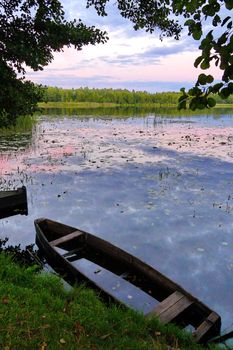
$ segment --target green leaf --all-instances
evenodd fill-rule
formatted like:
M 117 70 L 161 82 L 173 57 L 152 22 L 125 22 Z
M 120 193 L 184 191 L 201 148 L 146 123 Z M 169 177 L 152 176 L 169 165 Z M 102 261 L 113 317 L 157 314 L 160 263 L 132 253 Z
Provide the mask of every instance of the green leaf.
M 191 109 L 193 111 L 197 109 L 197 102 L 195 98 L 194 98 L 190 101 L 189 105 L 189 109 Z
M 233 8 L 233 4 L 232 0 L 225 0 L 225 5 L 228 10 L 232 10 Z
M 227 71 L 229 79 L 232 80 L 233 80 L 233 65 L 232 65 L 228 67 L 228 71 Z
M 227 87 L 224 88 L 220 90 L 222 91 L 219 92 L 219 96 L 223 99 L 225 99 L 229 97 L 231 93 L 230 89 Z
M 191 96 L 197 96 L 201 94 L 202 92 L 202 90 L 197 87 L 195 87 L 191 88 L 188 92 L 188 94 Z
M 203 59 L 203 58 L 204 57 L 201 56 L 197 57 L 194 63 L 194 66 L 197 68 L 199 64 L 200 64 Z
M 190 19 L 188 19 L 184 24 L 184 26 L 190 26 L 188 27 L 195 25 L 196 22 L 194 20 Z
M 199 31 L 194 31 L 192 34 L 193 38 L 196 40 L 200 40 L 201 37 L 203 33 L 202 30 L 197 30 Z
M 218 26 L 219 23 L 221 23 L 221 19 L 219 15 L 217 13 L 214 17 L 212 22 L 213 26 L 216 26 L 214 27 Z
M 179 103 L 187 100 L 188 96 L 189 95 L 183 95 L 179 97 L 178 101 Z
M 198 83 L 201 85 L 206 85 L 207 81 L 207 76 L 203 73 L 199 75 L 198 78 Z
M 212 17 L 218 12 L 219 12 L 220 8 L 220 6 L 218 2 L 213 0 L 211 4 L 206 4 L 208 5 L 203 6 L 202 10 L 203 14 L 209 17 L 209 16 Z
M 225 44 L 228 38 L 228 32 L 224 32 L 217 41 L 217 44 L 220 45 Z
M 207 97 L 205 96 L 201 96 L 197 99 L 197 103 L 198 109 L 205 109 L 207 106 Z
M 206 75 L 203 73 L 199 75 L 198 79 L 198 83 L 201 85 L 206 85 L 207 83 L 210 84 L 214 81 L 214 79 L 212 75 Z
M 232 29 L 233 23 L 232 21 L 227 24 L 227 29 Z
M 231 94 L 233 93 L 233 84 L 231 81 L 228 85 L 228 88 Z
M 218 83 L 212 86 L 212 92 L 214 93 L 218 93 L 221 88 L 222 88 L 224 84 L 222 83 Z
M 231 16 L 227 16 L 222 22 L 221 26 L 223 27 L 230 18 L 231 20 Z
M 214 77 L 211 75 L 207 75 L 206 80 L 206 82 L 210 84 L 214 81 Z
M 212 29 L 206 36 L 206 38 L 208 41 L 212 41 L 213 39 L 213 33 L 212 35 L 213 31 Z
M 186 102 L 187 101 L 183 101 L 177 104 L 179 105 L 177 106 L 178 110 L 187 109 Z
M 209 68 L 210 66 L 209 62 L 207 60 L 203 60 L 203 61 L 200 66 L 202 70 L 203 69 L 204 70 Z
M 219 57 L 216 59 L 215 60 L 215 66 L 217 67 L 219 63 L 220 60 Z
M 194 19 L 195 20 L 199 20 L 199 22 L 201 18 L 200 13 L 196 13 L 196 15 L 195 13 L 193 17 Z
M 226 57 L 222 57 L 220 65 L 220 69 L 223 70 L 227 69 L 228 65 L 228 63 L 226 59 L 224 58 Z
M 209 107 L 214 107 L 216 104 L 216 102 L 214 98 L 209 97 L 207 100 L 207 103 Z

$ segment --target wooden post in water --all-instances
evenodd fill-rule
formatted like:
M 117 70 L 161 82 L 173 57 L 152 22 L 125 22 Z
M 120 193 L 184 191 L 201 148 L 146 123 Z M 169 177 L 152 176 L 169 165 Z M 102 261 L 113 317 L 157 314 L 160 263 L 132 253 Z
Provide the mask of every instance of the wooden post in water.
M 24 215 L 28 215 L 27 195 L 27 191 L 25 186 L 22 187 L 17 189 L 18 190 L 0 191 L 0 219 L 19 214 Z

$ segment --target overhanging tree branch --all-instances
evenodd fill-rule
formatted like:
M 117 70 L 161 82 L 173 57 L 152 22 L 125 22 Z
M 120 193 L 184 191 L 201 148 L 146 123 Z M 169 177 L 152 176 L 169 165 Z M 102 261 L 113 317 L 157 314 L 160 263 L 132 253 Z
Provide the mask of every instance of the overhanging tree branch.
M 209 69 L 213 63 L 223 71 L 222 76 L 222 82 L 214 83 L 214 78 L 212 75 L 203 73 L 198 76 L 195 86 L 187 92 L 182 88 L 182 96 L 180 97 L 178 109 L 187 108 L 187 102 L 191 110 L 212 107 L 216 104 L 210 94 L 214 93 L 218 93 L 222 98 L 226 98 L 233 93 L 233 35 L 232 37 L 233 27 L 232 14 L 233 4 L 233 0 L 137 0 L 118 0 L 114 2 L 118 8 L 122 16 L 132 21 L 134 30 L 143 29 L 152 33 L 156 30 L 161 31 L 161 38 L 165 36 L 179 39 L 181 34 L 182 26 L 180 22 L 185 21 L 183 25 L 188 27 L 188 35 L 192 36 L 194 40 L 201 41 L 200 45 L 201 55 L 194 62 L 194 67 L 199 67 L 203 70 Z M 110 0 L 87 0 L 87 7 L 94 6 L 98 14 L 102 16 L 107 15 L 106 10 L 106 5 Z M 207 34 L 204 34 L 206 24 L 213 27 Z M 177 16 L 177 20 L 171 17 Z
M 0 85 L 1 96 L 0 97 L 0 115 L 3 111 L 9 116 L 9 122 L 14 123 L 15 119 L 18 115 L 27 114 L 34 111 L 37 103 L 41 96 L 38 92 L 38 88 L 34 87 L 32 83 L 24 81 L 25 67 L 29 67 L 35 70 L 41 70 L 53 60 L 53 52 L 62 50 L 64 46 L 73 46 L 79 51 L 84 45 L 103 43 L 108 39 L 106 33 L 99 30 L 94 27 L 88 27 L 80 20 L 66 21 L 64 15 L 64 11 L 59 0 L 10 0 L 12 1 L 0 0 L 0 70 L 1 74 Z M 17 73 L 21 73 L 21 79 L 17 78 Z M 29 85 L 31 88 L 31 93 L 29 93 Z M 9 101 L 9 95 L 11 99 L 11 104 Z

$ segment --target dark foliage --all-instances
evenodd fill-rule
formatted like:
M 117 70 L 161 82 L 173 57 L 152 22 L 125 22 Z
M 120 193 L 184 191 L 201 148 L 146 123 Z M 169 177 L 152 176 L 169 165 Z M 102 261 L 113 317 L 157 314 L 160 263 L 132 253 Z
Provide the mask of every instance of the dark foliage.
M 91 89 L 87 88 L 70 89 L 66 89 L 55 87 L 48 87 L 44 89 L 43 102 L 86 102 L 109 103 L 115 103 L 121 105 L 141 105 L 141 107 L 147 105 L 156 104 L 156 106 L 164 107 L 165 106 L 177 105 L 177 101 L 183 94 L 179 92 L 171 92 L 149 93 L 145 91 L 130 91 L 126 89 Z M 211 99 L 219 104 L 233 104 L 233 94 L 226 99 L 222 99 L 219 95 L 215 94 L 210 94 L 209 99 Z
M 17 117 L 21 115 L 30 115 L 34 113 L 37 109 L 37 103 L 43 99 L 43 95 L 44 89 L 40 86 L 36 85 L 29 81 L 25 81 L 24 79 L 17 79 L 16 73 L 4 62 L 0 61 L 1 80 L 0 81 L 0 127 L 6 127 L 11 124 L 15 124 Z
M 36 107 L 36 102 L 42 98 L 38 88 L 23 79 L 26 66 L 34 70 L 42 70 L 45 65 L 52 61 L 54 51 L 61 51 L 63 47 L 73 45 L 78 50 L 89 44 L 103 43 L 107 40 L 106 33 L 95 28 L 85 26 L 81 20 L 66 21 L 63 8 L 59 0 L 14 0 L 10 1 L 0 0 L 0 65 L 1 75 L 0 122 L 5 123 L 14 122 L 17 115 L 33 113 Z M 210 93 L 218 94 L 225 99 L 233 93 L 233 38 L 232 34 L 233 24 L 231 13 L 233 6 L 233 0 L 166 0 L 162 1 L 154 0 L 118 0 L 114 1 L 122 16 L 132 21 L 135 30 L 144 29 L 152 33 L 158 28 L 161 32 L 161 38 L 165 36 L 172 37 L 179 39 L 183 25 L 188 28 L 188 34 L 200 43 L 201 55 L 194 61 L 194 66 L 206 71 L 213 63 L 223 71 L 221 82 L 214 83 L 214 77 L 209 74 L 200 74 L 194 87 L 187 92 L 182 88 L 182 95 L 179 100 L 179 109 L 186 108 L 188 102 L 189 109 L 212 107 L 216 104 Z M 100 16 L 106 16 L 106 4 L 111 0 L 87 0 L 87 7 L 94 6 Z M 203 29 L 206 24 L 211 26 L 211 30 L 206 34 Z M 17 78 L 17 74 L 21 75 L 21 79 Z
M 15 262 L 22 266 L 29 266 L 38 265 L 38 268 L 43 268 L 45 261 L 39 250 L 35 249 L 33 244 L 27 246 L 23 249 L 18 245 L 15 246 L 11 245 L 7 245 L 8 239 L 9 238 L 3 238 L 5 239 L 0 239 L 0 253 L 4 252 L 5 253 L 10 255 Z
M 44 102 L 91 102 L 104 103 L 129 104 L 157 104 L 161 105 L 165 104 L 176 105 L 178 98 L 181 94 L 180 93 L 170 92 L 156 93 L 152 94 L 145 91 L 130 91 L 126 89 L 91 89 L 87 88 L 71 89 L 65 89 L 54 87 L 47 87 L 44 94 L 43 99 Z
M 63 47 L 73 45 L 79 51 L 84 45 L 102 43 L 107 40 L 105 33 L 93 27 L 88 27 L 83 24 L 81 20 L 76 20 L 69 22 L 65 21 L 64 12 L 61 3 L 56 0 L 14 0 L 8 1 L 0 0 L 0 70 L 1 74 L 0 87 L 1 94 L 0 101 L 0 118 L 8 122 L 14 123 L 16 116 L 34 113 L 36 104 L 41 98 L 41 93 L 38 88 L 30 82 L 24 80 L 25 68 L 27 66 L 34 70 L 42 70 L 45 65 L 52 61 L 54 51 L 61 51 Z
M 169 16 L 171 9 L 169 5 L 169 1 L 142 0 L 141 1 L 135 0 L 118 0 L 117 5 L 121 15 L 125 18 L 129 19 L 134 23 L 134 30 L 143 29 L 151 33 L 156 29 L 154 28 L 159 28 L 161 32 L 161 37 L 166 36 L 170 37 L 174 35 L 177 40 L 179 38 L 182 27 L 178 22 L 173 19 L 169 18 Z M 106 3 L 110 0 L 87 0 L 87 7 L 94 6 L 96 9 L 98 14 L 102 16 L 106 16 L 107 14 L 105 10 Z
M 115 3 L 123 17 L 130 19 L 133 23 L 136 30 L 141 29 L 151 32 L 158 29 L 162 32 L 161 37 L 165 36 L 172 37 L 179 39 L 182 27 L 179 22 L 188 28 L 188 34 L 195 40 L 200 42 L 201 55 L 194 62 L 194 67 L 200 67 L 203 71 L 209 68 L 213 63 L 223 71 L 222 76 L 222 81 L 214 84 L 214 77 L 209 74 L 200 74 L 194 87 L 187 92 L 183 88 L 181 89 L 182 95 L 179 100 L 179 109 L 186 108 L 187 102 L 191 110 L 208 108 L 215 106 L 215 100 L 209 96 L 212 93 L 217 93 L 224 99 L 229 97 L 233 92 L 233 34 L 233 22 L 232 18 L 233 0 L 166 0 L 162 1 L 158 0 L 117 0 Z M 107 15 L 105 8 L 109 0 L 87 0 L 87 6 L 94 6 L 98 14 L 103 16 Z M 206 35 L 205 30 L 205 25 L 211 26 L 211 29 Z M 177 21 L 174 20 L 174 16 L 177 16 Z

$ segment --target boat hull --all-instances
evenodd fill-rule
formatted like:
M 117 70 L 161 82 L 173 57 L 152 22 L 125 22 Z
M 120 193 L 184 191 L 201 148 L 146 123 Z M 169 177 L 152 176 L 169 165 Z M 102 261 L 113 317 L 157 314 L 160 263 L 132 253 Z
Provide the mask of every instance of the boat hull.
M 144 300 L 148 307 L 142 308 L 142 312 L 148 317 L 155 315 L 158 316 L 163 323 L 174 322 L 185 327 L 191 325 L 194 329 L 193 334 L 198 342 L 203 342 L 219 334 L 221 325 L 221 320 L 220 316 L 203 303 L 189 293 L 180 286 L 156 270 L 139 259 L 106 241 L 87 232 L 47 219 L 35 219 L 36 237 L 36 242 L 46 259 L 53 269 L 69 282 L 73 284 L 81 282 L 85 282 L 91 287 L 99 291 L 103 298 L 130 306 L 126 299 L 133 296 L 124 292 L 131 293 L 130 286 L 135 287 L 135 300 Z M 84 260 L 90 266 L 94 265 L 94 270 L 90 273 L 83 270 L 82 262 Z M 112 282 L 116 285 L 122 285 L 122 291 L 119 287 L 116 294 Z

